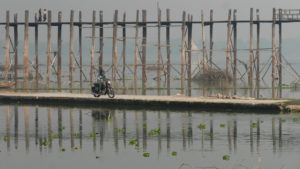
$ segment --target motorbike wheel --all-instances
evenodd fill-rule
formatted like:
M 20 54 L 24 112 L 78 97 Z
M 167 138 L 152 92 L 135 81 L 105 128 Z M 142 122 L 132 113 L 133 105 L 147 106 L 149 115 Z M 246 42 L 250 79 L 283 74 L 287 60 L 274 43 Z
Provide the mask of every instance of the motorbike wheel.
M 109 98 L 114 98 L 115 96 L 113 88 L 109 87 L 107 90 L 107 95 L 108 93 Z
M 94 97 L 100 97 L 100 94 L 94 93 L 93 92 Z

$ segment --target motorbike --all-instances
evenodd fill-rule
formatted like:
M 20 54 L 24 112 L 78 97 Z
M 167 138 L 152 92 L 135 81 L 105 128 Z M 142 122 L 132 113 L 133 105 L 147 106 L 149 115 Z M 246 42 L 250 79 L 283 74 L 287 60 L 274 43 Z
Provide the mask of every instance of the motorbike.
M 102 89 L 100 89 L 100 87 L 99 83 L 93 83 L 95 84 L 91 87 L 92 93 L 94 96 L 95 97 L 100 97 L 100 95 L 106 95 L 106 93 L 109 97 L 110 98 L 114 98 L 115 96 L 114 90 L 111 85 L 111 81 L 109 80 L 105 80 L 105 82 L 102 78 L 100 81 L 103 85 L 102 84 Z

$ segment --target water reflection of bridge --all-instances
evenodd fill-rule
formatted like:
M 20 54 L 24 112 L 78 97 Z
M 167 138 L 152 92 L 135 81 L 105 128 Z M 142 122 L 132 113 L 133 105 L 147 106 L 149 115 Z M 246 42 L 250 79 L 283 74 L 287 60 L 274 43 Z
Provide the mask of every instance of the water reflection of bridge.
M 40 151 L 50 151 L 57 146 L 60 148 L 67 148 L 74 149 L 78 144 L 80 149 L 88 148 L 83 143 L 92 143 L 92 150 L 97 151 L 99 147 L 101 152 L 104 147 L 104 143 L 108 141 L 113 143 L 114 150 L 117 152 L 122 148 L 126 149 L 131 139 L 136 141 L 136 147 L 143 149 L 143 151 L 147 151 L 149 141 L 155 142 L 159 154 L 164 148 L 164 144 L 168 153 L 172 150 L 171 143 L 178 141 L 182 142 L 182 149 L 185 151 L 196 142 L 201 143 L 201 149 L 208 149 L 213 150 L 215 146 L 214 144 L 215 140 L 224 139 L 224 145 L 228 146 L 230 152 L 237 151 L 238 147 L 239 137 L 247 137 L 249 140 L 250 152 L 260 152 L 261 136 L 261 123 L 264 122 L 259 119 L 256 121 L 249 119 L 249 133 L 239 133 L 243 136 L 238 136 L 238 131 L 242 127 L 238 128 L 238 120 L 233 119 L 227 120 L 223 134 L 215 133 L 215 129 L 220 124 L 215 124 L 213 119 L 206 121 L 206 130 L 200 130 L 193 125 L 193 112 L 183 112 L 175 115 L 180 117 L 179 123 L 172 126 L 181 126 L 177 129 L 170 125 L 175 122 L 170 118 L 175 114 L 168 112 L 156 112 L 150 116 L 150 124 L 148 117 L 149 112 L 143 111 L 128 112 L 121 110 L 97 110 L 89 111 L 78 109 L 49 108 L 6 106 L 6 130 L 0 130 L 0 136 L 5 138 L 8 153 L 13 146 L 15 150 L 20 150 L 19 146 L 23 147 L 23 140 L 25 143 L 25 148 L 28 153 L 32 144 L 40 148 Z M 283 124 L 282 119 L 273 117 L 272 120 L 265 122 L 266 123 L 271 122 L 270 140 L 272 140 L 273 150 L 275 153 L 279 147 L 280 152 L 283 146 L 282 132 Z M 149 131 L 154 127 L 161 130 L 161 134 L 153 136 L 149 135 Z M 43 148 L 46 141 L 48 148 Z M 153 124 L 153 118 L 156 123 L 157 124 Z M 228 138 L 220 138 L 224 136 Z

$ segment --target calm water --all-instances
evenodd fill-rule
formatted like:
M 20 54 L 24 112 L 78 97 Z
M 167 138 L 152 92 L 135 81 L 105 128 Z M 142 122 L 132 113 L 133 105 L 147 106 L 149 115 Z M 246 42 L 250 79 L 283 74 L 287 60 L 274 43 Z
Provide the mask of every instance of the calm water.
M 253 114 L 196 111 L 190 112 L 145 111 L 125 110 L 85 109 L 75 109 L 47 107 L 13 106 L 0 106 L 0 169 L 11 169 L 69 168 L 76 169 L 88 168 L 121 169 L 127 168 L 132 169 L 178 169 L 183 164 L 187 164 L 181 168 L 253 168 L 258 167 L 272 169 L 298 169 L 300 165 L 300 114 L 257 114 L 253 111 Z M 229 160 L 223 160 L 223 156 L 229 157 Z M 149 157 L 144 157 L 144 153 L 149 153 Z M 197 128 L 201 124 L 201 129 Z

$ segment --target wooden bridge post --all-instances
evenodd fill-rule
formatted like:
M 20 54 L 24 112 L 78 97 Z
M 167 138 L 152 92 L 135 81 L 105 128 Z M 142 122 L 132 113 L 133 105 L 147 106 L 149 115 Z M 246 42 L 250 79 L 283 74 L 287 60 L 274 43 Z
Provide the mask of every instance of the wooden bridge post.
M 279 96 L 281 99 L 282 95 L 282 21 L 281 23 L 282 15 L 282 9 L 279 9 L 279 22 L 280 20 L 279 25 L 279 53 L 278 62 L 279 60 L 278 66 L 279 82 Z
M 72 88 L 72 83 L 73 79 L 72 81 L 73 64 L 73 60 L 74 54 L 73 50 L 74 44 L 74 10 L 71 10 L 70 15 L 70 34 L 69 51 L 69 87 Z
M 249 82 L 248 80 L 250 91 L 250 97 L 254 96 L 253 95 L 253 91 L 252 93 L 253 87 L 253 8 L 250 8 L 250 45 L 249 49 L 250 47 L 249 63 Z
M 260 97 L 259 91 L 260 85 L 260 24 L 259 9 L 256 10 L 257 24 L 257 36 L 256 41 L 257 39 L 256 55 L 256 82 L 257 94 L 256 92 L 257 97 Z
M 228 13 L 228 17 L 227 30 L 227 49 L 226 64 L 226 73 L 228 77 L 229 74 L 229 63 L 231 51 L 231 8 Z
M 122 38 L 123 36 L 122 43 L 123 43 L 122 46 L 122 50 L 123 64 L 122 77 L 123 93 L 124 95 L 125 93 L 125 80 L 126 76 L 125 78 L 126 64 L 126 26 L 125 21 L 126 23 L 126 13 L 124 13 L 123 16 L 123 23 L 122 36 L 123 34 Z
M 134 65 L 135 63 L 134 70 L 134 85 L 135 95 L 137 95 L 137 69 L 138 59 L 139 53 L 138 38 L 138 32 L 139 22 L 138 24 L 139 20 L 139 10 L 137 10 L 136 13 L 136 25 L 135 40 L 135 57 L 134 61 L 135 59 Z
M 192 49 L 192 17 L 190 14 L 188 17 L 188 23 L 187 27 L 188 31 L 188 62 L 187 66 L 188 82 L 188 96 L 191 96 L 191 77 L 192 79 L 191 74 L 191 65 Z
M 50 66 L 51 62 L 50 64 L 51 52 L 51 20 L 52 14 L 50 10 L 48 12 L 48 17 L 47 32 L 47 42 L 48 46 L 47 51 L 47 74 L 46 78 L 47 88 L 51 87 L 50 86 L 50 76 L 51 68 Z
M 161 74 L 160 76 L 161 70 L 162 57 L 161 48 L 161 9 L 158 9 L 158 43 L 157 58 L 157 67 L 158 65 L 157 72 L 157 87 L 158 91 L 157 91 L 158 93 L 156 94 L 160 95 L 161 93 L 160 88 Z
M 91 52 L 91 58 L 90 73 L 90 83 L 93 83 L 94 71 L 95 67 L 94 69 L 94 63 L 95 47 L 95 29 L 96 15 L 96 11 L 94 10 L 92 14 L 92 37 Z
M 146 17 L 147 11 L 145 10 L 142 11 L 143 25 L 143 32 L 142 49 L 142 85 L 143 83 L 142 90 L 142 94 L 145 95 L 146 95 L 147 78 L 146 77 L 146 53 L 147 45 L 146 47 L 147 43 L 147 26 L 146 21 L 147 21 Z
M 117 65 L 117 31 L 118 23 L 117 25 L 118 21 L 118 10 L 115 10 L 114 16 L 113 31 L 113 51 L 112 66 L 112 79 L 115 83 L 116 77 L 117 67 L 116 63 Z
M 237 15 L 237 10 L 235 9 L 233 13 L 233 40 L 234 38 L 233 43 L 234 43 L 233 45 L 234 47 L 233 52 L 234 57 L 233 60 L 233 79 L 234 85 L 233 83 L 234 87 L 234 95 L 238 94 L 237 93 L 237 89 L 236 91 L 237 83 L 236 85 L 237 79 L 237 26 L 236 19 L 237 21 L 236 13 Z
M 204 19 L 203 10 L 201 10 L 201 21 L 202 37 L 202 42 L 203 58 L 203 72 L 206 73 L 207 71 L 207 57 L 206 48 L 206 44 L 205 39 L 206 41 L 205 34 L 205 30 Z
M 276 76 L 276 53 L 275 34 L 276 14 L 275 8 L 273 8 L 272 26 L 272 98 L 276 98 L 276 88 L 275 90 L 276 84 L 275 80 Z
M 5 82 L 8 82 L 9 67 L 9 63 L 10 49 L 10 35 L 9 29 L 10 25 L 9 27 L 10 22 L 9 24 L 10 20 L 10 12 L 8 11 L 6 11 L 6 33 L 5 48 Z
M 171 68 L 170 70 L 171 66 L 170 57 L 171 53 L 170 46 L 170 22 L 169 24 L 170 20 L 170 9 L 167 9 L 166 13 L 167 17 L 166 34 L 166 41 L 167 49 L 166 47 L 167 51 L 167 95 L 170 95 L 170 84 L 171 72 Z
M 39 78 L 39 61 L 38 54 L 39 56 L 38 51 L 38 22 L 37 15 L 35 15 L 35 27 L 34 25 L 35 29 L 35 72 L 36 70 L 35 74 L 36 88 L 38 88 Z
M 28 72 L 28 39 L 29 23 L 29 12 L 27 9 L 25 12 L 25 21 L 24 38 L 24 88 L 27 88 L 27 84 Z
M 18 27 L 17 14 L 15 14 L 14 17 L 14 25 L 15 23 L 14 28 L 14 49 L 15 47 L 14 51 L 15 65 L 14 70 L 15 68 L 15 83 L 16 83 L 15 87 L 17 88 L 18 80 Z
M 186 15 L 185 11 L 183 11 L 182 18 L 182 33 L 181 50 L 181 94 L 184 94 L 185 80 L 185 74 L 184 70 L 185 62 L 185 50 L 186 52 L 185 48 L 186 30 Z
M 103 39 L 104 30 L 103 27 L 103 11 L 101 11 L 99 12 L 100 24 L 100 28 L 99 32 L 100 38 L 99 42 L 100 40 L 99 45 L 100 45 L 99 52 L 100 53 L 99 60 L 99 67 L 103 67 L 103 44 L 104 46 Z
M 57 52 L 57 64 L 58 62 L 57 75 L 58 87 L 60 90 L 61 86 L 61 55 L 62 41 L 61 37 L 62 33 L 62 24 L 61 26 L 62 13 L 60 10 L 58 13 L 58 37 L 57 41 L 58 45 Z
M 210 46 L 209 61 L 209 71 L 212 71 L 212 65 L 213 49 L 213 10 L 210 10 L 210 38 L 209 42 Z
M 83 73 L 82 66 L 82 13 L 83 12 L 79 11 L 79 23 L 78 30 L 79 28 L 78 32 L 79 32 L 78 38 L 79 42 L 78 41 L 79 45 L 79 52 L 80 64 L 79 62 L 80 66 L 79 64 L 80 70 L 80 89 L 82 89 L 82 73 L 83 75 L 82 71 Z

